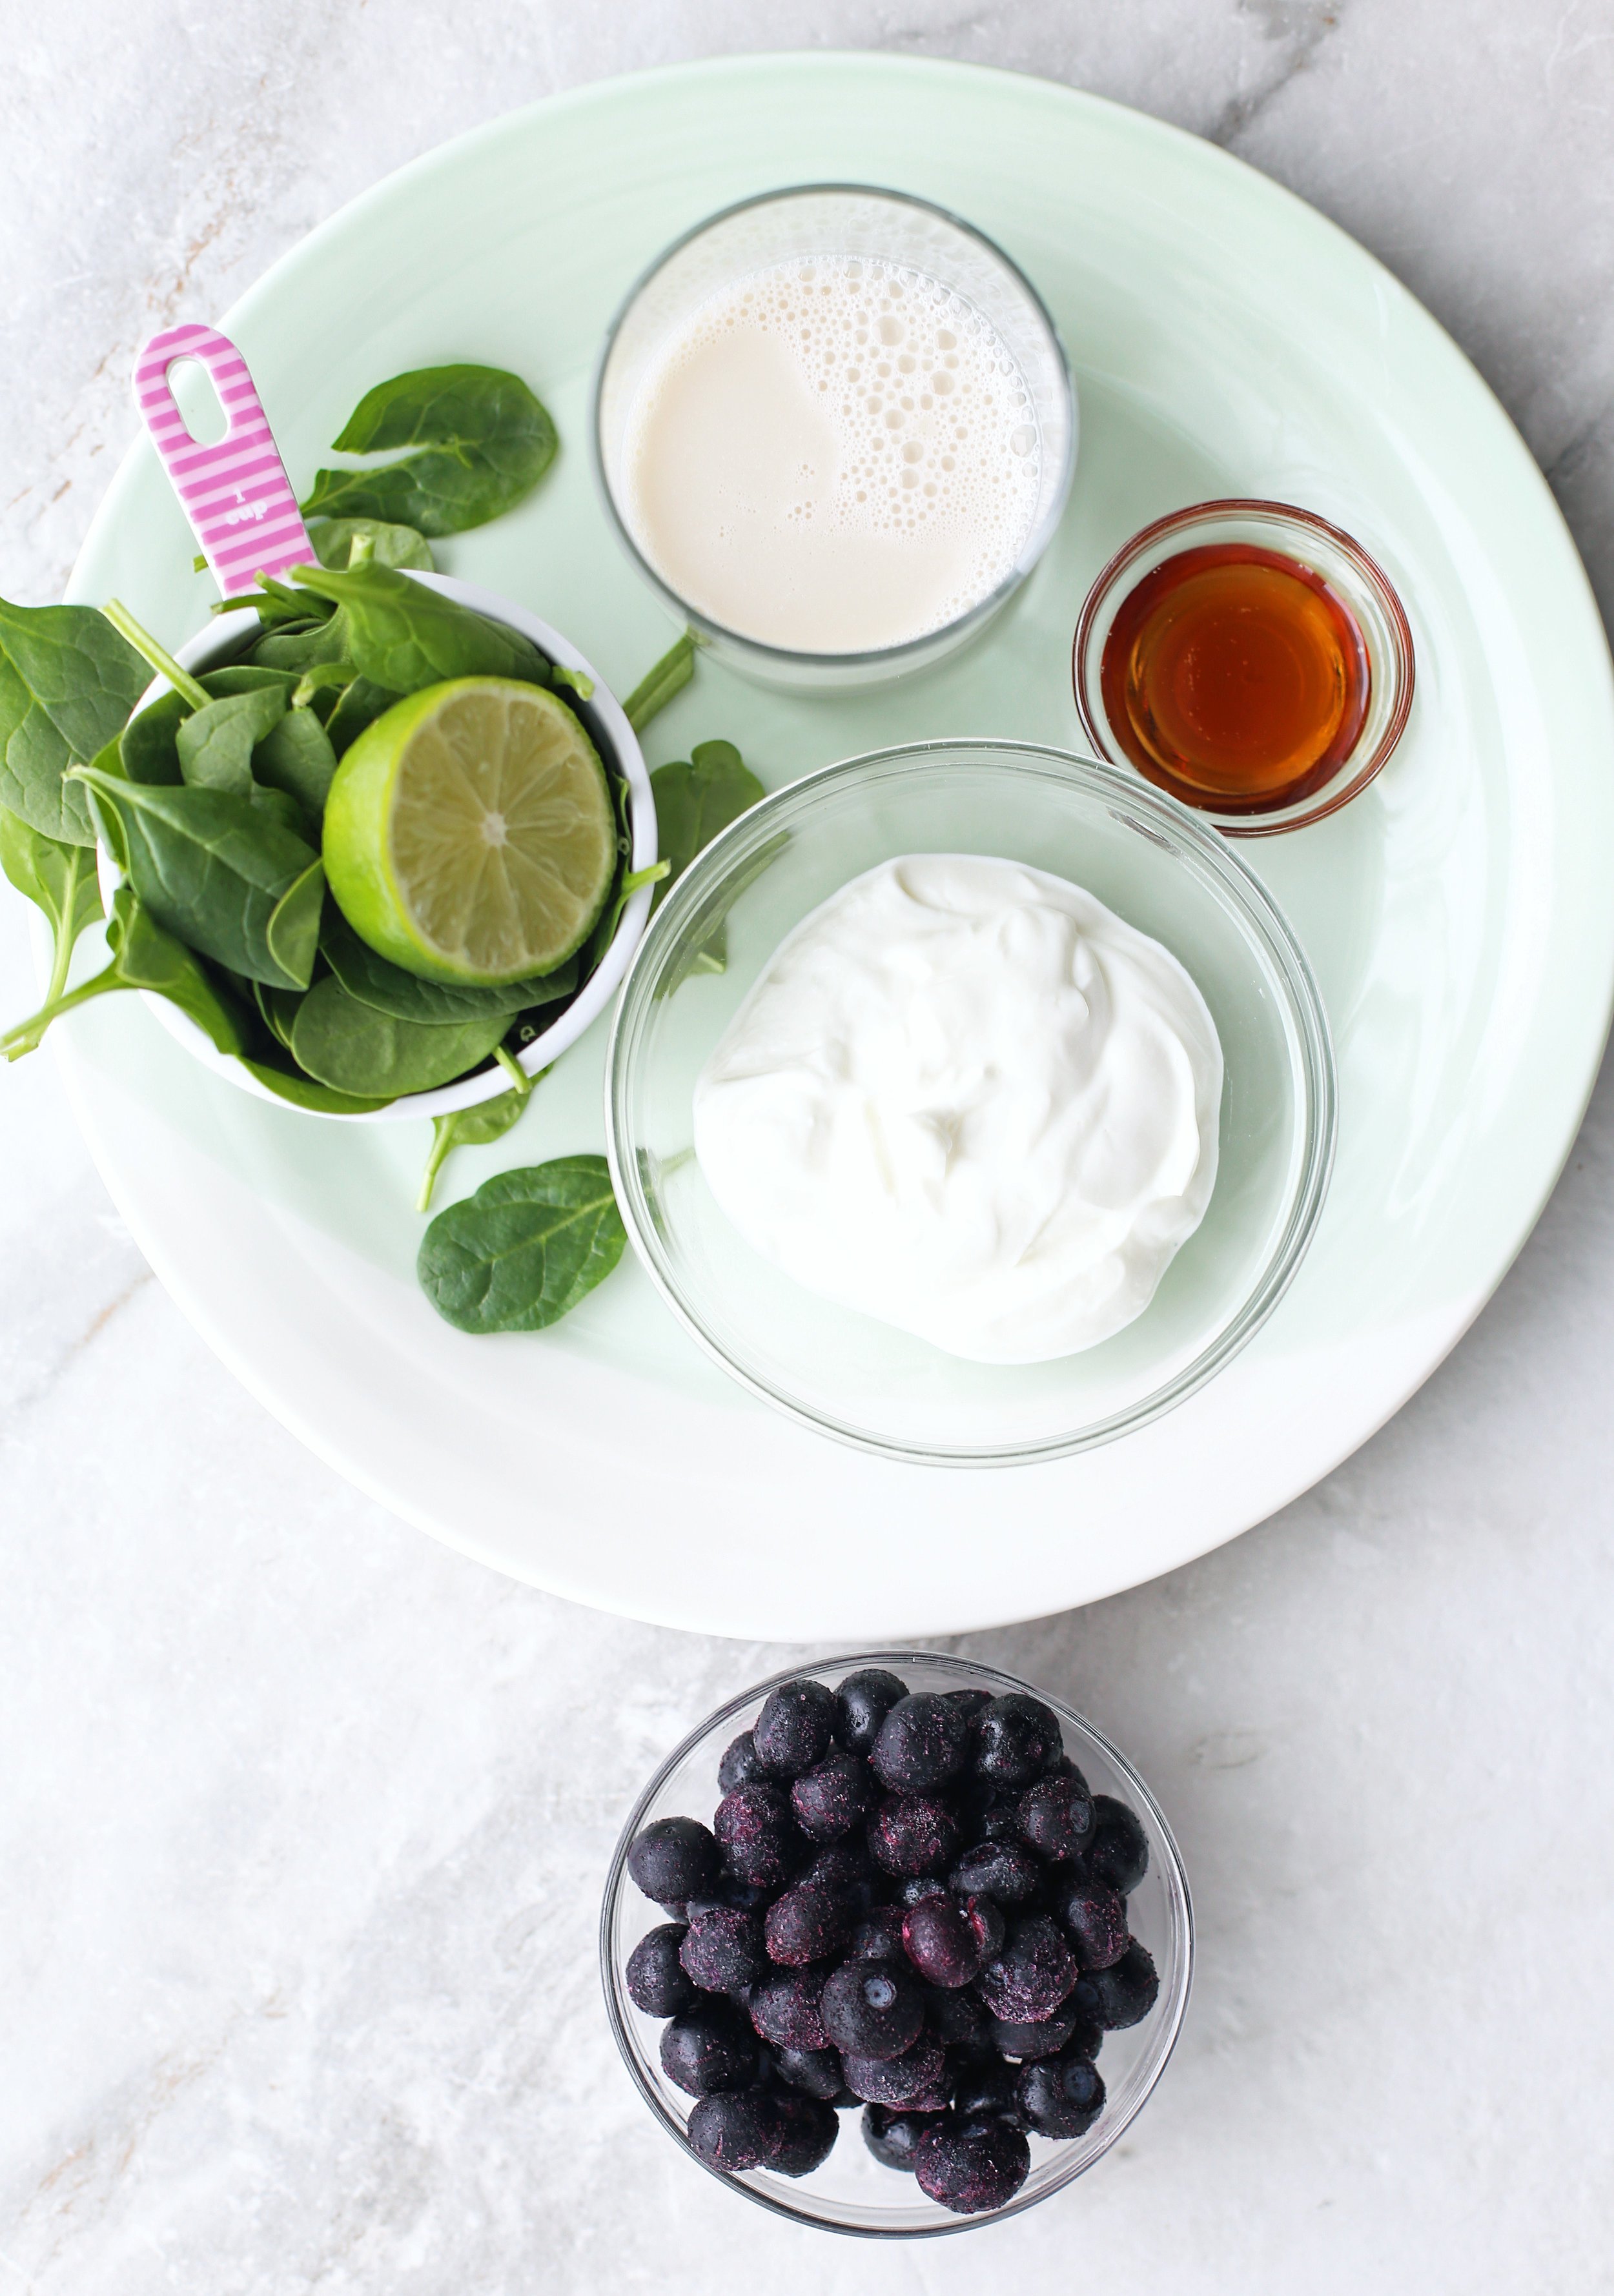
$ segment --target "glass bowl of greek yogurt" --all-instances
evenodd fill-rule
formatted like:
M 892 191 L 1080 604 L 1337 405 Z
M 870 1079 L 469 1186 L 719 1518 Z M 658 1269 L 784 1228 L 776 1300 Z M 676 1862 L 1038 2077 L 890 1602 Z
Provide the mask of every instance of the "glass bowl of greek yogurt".
M 1035 566 L 1055 529 L 1070 485 L 1078 434 L 1075 396 L 1059 335 L 1035 290 L 1005 253 L 973 227 L 930 203 L 872 186 L 823 184 L 774 192 L 720 212 L 676 241 L 635 283 L 607 333 L 595 380 L 592 445 L 605 509 L 630 557 L 672 611 L 734 668 L 760 680 L 807 691 L 878 685 L 937 660 L 982 630 Z
M 1132 775 L 1050 747 L 981 738 L 917 743 L 833 764 L 765 799 L 700 854 L 657 910 L 624 984 L 607 1061 L 608 1154 L 630 1239 L 664 1299 L 701 1347 L 750 1391 L 818 1432 L 898 1461 L 940 1465 L 1020 1465 L 1077 1452 L 1134 1431 L 1201 1388 L 1254 1336 L 1288 1288 L 1316 1228 L 1332 1163 L 1336 1090 L 1327 1021 L 1307 958 L 1274 903 L 1211 827 Z

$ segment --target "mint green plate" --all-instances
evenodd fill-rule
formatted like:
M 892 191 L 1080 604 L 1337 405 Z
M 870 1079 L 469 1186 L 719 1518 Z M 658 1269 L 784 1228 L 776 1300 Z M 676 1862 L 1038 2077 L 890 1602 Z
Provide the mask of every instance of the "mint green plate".
M 1396 581 L 1415 626 L 1419 692 L 1408 735 L 1380 780 L 1333 820 L 1243 849 L 1291 918 L 1319 975 L 1336 1039 L 1341 1113 L 1338 1168 L 1319 1234 L 1291 1292 L 1260 1336 L 1216 1382 L 1167 1417 L 1097 1452 L 1034 1468 L 973 1474 L 892 1465 L 815 1438 L 756 1403 L 699 1356 L 632 1261 L 551 1334 L 476 1341 L 438 1322 L 412 1283 L 426 1127 L 339 1128 L 263 1105 L 207 1075 L 130 999 L 103 1001 L 65 1025 L 64 1063 L 90 1145 L 131 1228 L 185 1313 L 256 1395 L 330 1463 L 406 1518 L 512 1574 L 602 1608 L 733 1635 L 858 1640 L 964 1628 L 1086 1602 L 1178 1564 L 1258 1521 L 1328 1471 L 1398 1407 L 1479 1312 L 1536 1218 L 1577 1129 L 1605 1037 L 1614 973 L 1614 722 L 1608 653 L 1584 575 L 1544 481 L 1491 395 L 1438 326 L 1365 253 L 1307 208 L 1216 150 L 1134 113 L 1034 80 L 916 60 L 826 55 L 743 59 L 604 85 L 500 120 L 385 183 L 312 235 L 228 314 L 299 485 L 366 386 L 402 368 L 461 357 L 511 365 L 531 380 L 561 423 L 562 458 L 521 512 L 445 548 L 446 570 L 514 595 L 570 636 L 620 693 L 666 644 L 669 627 L 619 555 L 592 496 L 584 428 L 589 373 L 602 328 L 626 284 L 675 233 L 748 192 L 815 177 L 883 181 L 951 206 L 1002 242 L 1039 286 L 1065 336 L 1082 397 L 1082 454 L 1064 527 L 1031 582 L 979 645 L 920 680 L 863 700 L 792 701 L 711 668 L 650 731 L 652 766 L 718 734 L 736 740 L 770 787 L 842 755 L 931 736 L 989 734 L 1080 747 L 1069 675 L 1071 633 L 1089 578 L 1135 528 L 1174 506 L 1219 495 L 1300 502 L 1357 535 Z M 171 643 L 203 621 L 211 594 L 153 453 L 141 443 L 122 466 L 84 550 L 72 594 L 123 598 Z M 602 1022 L 561 1062 L 512 1136 L 450 1163 L 443 1201 L 497 1168 L 602 1145 Z

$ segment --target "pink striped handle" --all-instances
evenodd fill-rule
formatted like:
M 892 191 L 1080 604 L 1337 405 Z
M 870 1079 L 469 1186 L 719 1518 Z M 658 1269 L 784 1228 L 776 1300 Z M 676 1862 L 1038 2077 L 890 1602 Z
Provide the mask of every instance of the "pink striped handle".
M 316 558 L 247 365 L 233 343 L 216 329 L 193 321 L 164 330 L 150 338 L 137 357 L 134 377 L 135 400 L 224 596 L 248 591 L 260 570 L 274 576 Z M 210 375 L 230 425 L 223 439 L 203 446 L 192 438 L 168 382 L 170 365 L 183 358 L 196 358 Z

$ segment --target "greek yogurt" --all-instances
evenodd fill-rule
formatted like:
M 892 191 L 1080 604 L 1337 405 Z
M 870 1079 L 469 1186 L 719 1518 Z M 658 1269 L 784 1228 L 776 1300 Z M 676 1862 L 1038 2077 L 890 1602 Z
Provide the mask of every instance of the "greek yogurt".
M 972 1361 L 1024 1365 L 1065 1357 L 1111 1337 L 1146 1308 L 1173 1256 L 1202 1220 L 1215 1182 L 1224 1061 L 1213 1020 L 1195 984 L 1174 955 L 1071 882 L 1007 859 L 914 854 L 856 878 L 811 914 L 782 944 L 702 1070 L 694 1092 L 694 1144 L 703 1175 L 727 1218 L 758 1251 L 803 1285 Z

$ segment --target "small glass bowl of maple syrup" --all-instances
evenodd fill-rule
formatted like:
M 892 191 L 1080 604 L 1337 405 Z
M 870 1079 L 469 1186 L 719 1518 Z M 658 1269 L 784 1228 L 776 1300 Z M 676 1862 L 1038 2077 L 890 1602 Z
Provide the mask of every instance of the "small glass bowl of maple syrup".
M 1235 499 L 1200 504 L 1154 521 L 1127 543 L 1093 584 L 1077 626 L 1072 659 L 1076 701 L 1085 732 L 1101 757 L 1133 769 L 1233 836 L 1267 835 L 1304 826 L 1340 809 L 1374 779 L 1399 742 L 1410 711 L 1415 673 L 1412 633 L 1399 598 L 1383 570 L 1350 536 L 1306 510 L 1270 501 Z

